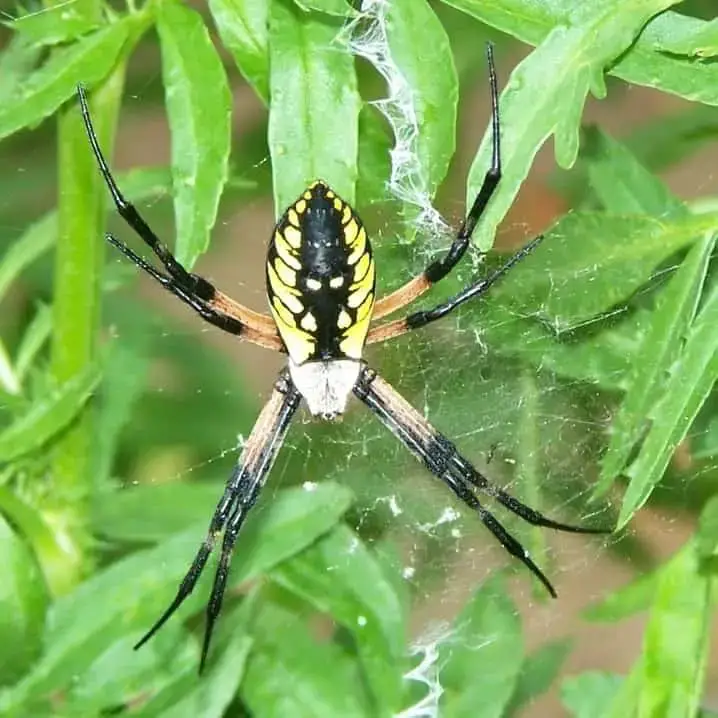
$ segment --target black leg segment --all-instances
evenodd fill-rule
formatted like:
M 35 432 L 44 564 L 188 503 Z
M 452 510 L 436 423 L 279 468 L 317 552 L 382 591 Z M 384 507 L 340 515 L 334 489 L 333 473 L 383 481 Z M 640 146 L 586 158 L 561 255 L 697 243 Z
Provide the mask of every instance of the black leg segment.
M 505 549 L 524 564 L 541 582 L 552 596 L 556 597 L 556 591 L 541 569 L 535 564 L 525 549 L 481 503 L 475 493 L 477 489 L 496 499 L 506 508 L 533 525 L 542 526 L 557 530 L 579 533 L 609 533 L 601 529 L 577 527 L 554 521 L 527 506 L 492 484 L 467 461 L 450 441 L 431 426 L 422 415 L 418 412 L 385 381 L 365 366 L 353 391 L 392 433 L 438 478 L 443 481 L 462 502 L 477 513 L 481 521 Z
M 487 47 L 487 58 L 489 70 L 492 116 L 492 160 L 490 168 L 486 173 L 479 191 L 466 218 L 462 224 L 452 245 L 446 255 L 441 259 L 431 264 L 425 271 L 425 276 L 433 284 L 439 281 L 449 274 L 465 253 L 467 249 L 474 230 L 496 189 L 501 178 L 500 123 L 498 89 L 493 53 L 493 46 L 489 43 Z
M 219 563 L 207 609 L 207 618 L 200 667 L 200 672 L 205 664 L 214 626 L 220 611 L 227 580 L 232 552 L 241 527 L 258 496 L 300 402 L 300 396 L 290 380 L 287 372 L 283 372 L 276 384 L 273 394 L 260 414 L 246 443 L 239 461 L 216 508 L 206 536 L 189 569 L 180 584 L 175 598 L 157 621 L 134 647 L 139 648 L 151 638 L 175 612 L 191 593 L 196 585 L 220 534 L 224 532 Z

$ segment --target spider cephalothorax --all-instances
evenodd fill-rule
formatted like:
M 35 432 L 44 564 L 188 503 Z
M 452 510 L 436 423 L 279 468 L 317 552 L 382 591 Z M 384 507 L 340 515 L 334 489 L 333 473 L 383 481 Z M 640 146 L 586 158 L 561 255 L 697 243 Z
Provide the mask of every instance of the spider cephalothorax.
M 83 88 L 78 91 L 91 148 L 119 213 L 159 259 L 163 272 L 150 264 L 111 234 L 105 235 L 111 244 L 209 323 L 256 344 L 288 355 L 288 362 L 258 418 L 210 522 L 208 532 L 170 606 L 135 647 L 152 637 L 192 591 L 219 536 L 223 545 L 209 602 L 201 665 L 205 662 L 215 621 L 220 613 L 232 552 L 240 530 L 261 489 L 302 398 L 312 414 L 329 420 L 342 414 L 352 393 L 467 506 L 476 512 L 482 522 L 506 550 L 528 567 L 554 597 L 554 588 L 523 547 L 481 503 L 478 495 L 484 494 L 533 525 L 567 531 L 593 533 L 598 531 L 555 522 L 530 508 L 489 482 L 448 440 L 361 359 L 365 344 L 388 340 L 439 319 L 470 299 L 480 296 L 542 241 L 538 236 L 510 258 L 502 267 L 435 307 L 379 324 L 372 323 L 407 306 L 451 272 L 466 252 L 473 231 L 498 184 L 501 176 L 498 96 L 491 48 L 488 52 L 492 106 L 493 159 L 468 214 L 446 254 L 393 293 L 375 301 L 375 266 L 366 232 L 354 209 L 321 180 L 313 181 L 281 217 L 270 240 L 266 268 L 270 316 L 246 308 L 180 264 L 121 193 L 102 154 L 92 125 Z

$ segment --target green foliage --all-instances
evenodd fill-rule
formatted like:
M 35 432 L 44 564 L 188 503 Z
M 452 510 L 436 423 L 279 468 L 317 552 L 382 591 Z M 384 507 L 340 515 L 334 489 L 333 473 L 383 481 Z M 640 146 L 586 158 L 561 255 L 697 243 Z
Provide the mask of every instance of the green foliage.
M 380 29 L 345 0 L 211 0 L 200 13 L 179 0 L 130 1 L 124 9 L 90 0 L 29 11 L 4 24 L 8 37 L 0 52 L 0 506 L 0 714 L 4 716 L 447 716 L 528 716 L 532 702 L 556 685 L 566 711 L 580 718 L 702 716 L 718 532 L 716 499 L 718 290 L 713 257 L 718 226 L 715 197 L 697 207 L 673 195 L 656 175 L 718 138 L 717 22 L 670 10 L 674 0 L 395 0 L 365 4 L 385 10 Z M 474 590 L 449 626 L 417 652 L 408 636 L 418 598 L 438 603 L 457 528 L 446 530 L 447 491 L 413 472 L 412 459 L 368 417 L 349 412 L 343 425 L 296 425 L 238 542 L 217 637 L 204 676 L 196 677 L 210 569 L 177 615 L 138 653 L 131 647 L 171 600 L 193 556 L 236 457 L 235 437 L 249 433 L 265 390 L 216 350 L 132 291 L 134 268 L 104 255 L 103 231 L 112 209 L 87 144 L 75 97 L 78 82 L 87 88 L 101 143 L 110 157 L 124 95 L 150 107 L 163 95 L 171 139 L 169 167 L 139 167 L 116 178 L 189 268 L 206 252 L 219 218 L 256 197 L 273 198 L 277 214 L 316 176 L 327 180 L 362 213 L 374 241 L 382 292 L 398 287 L 445 241 L 423 237 L 414 198 L 463 183 L 453 166 L 464 91 L 485 80 L 484 37 L 494 38 L 501 70 L 513 37 L 535 47 L 513 70 L 501 94 L 503 179 L 472 239 L 487 250 L 545 141 L 553 139 L 561 189 L 573 205 L 536 250 L 485 298 L 435 328 L 370 351 L 370 360 L 472 458 L 496 455 L 486 472 L 542 513 L 600 514 L 595 524 L 629 526 L 638 509 L 692 512 L 698 528 L 673 557 L 592 605 L 583 620 L 614 624 L 641 611 L 649 615 L 640 652 L 626 676 L 594 671 L 567 677 L 561 669 L 575 641 L 557 639 L 527 652 L 516 598 L 509 596 L 503 575 L 471 574 Z M 580 124 L 588 94 L 611 103 L 616 85 L 606 75 L 700 103 L 618 140 Z M 244 137 L 234 136 L 231 95 L 242 92 L 242 77 L 266 111 Z M 415 115 L 417 128 L 400 127 L 401 151 L 390 154 L 401 113 L 391 104 L 388 123 L 371 102 L 389 93 Z M 491 133 L 487 130 L 471 164 L 466 195 L 472 201 L 490 161 Z M 377 42 L 396 73 L 388 88 L 373 45 L 358 62 L 346 44 L 348 34 Z M 505 521 L 544 567 L 547 533 L 517 525 Z M 459 290 L 473 275 L 468 260 L 432 294 L 434 301 Z M 266 239 L 248 235 L 236 243 L 240 259 Z M 466 515 L 460 530 L 487 538 L 476 516 Z M 618 547 L 635 558 L 648 552 L 636 537 Z M 397 160 L 409 153 L 395 195 Z M 482 273 L 503 261 L 489 256 Z

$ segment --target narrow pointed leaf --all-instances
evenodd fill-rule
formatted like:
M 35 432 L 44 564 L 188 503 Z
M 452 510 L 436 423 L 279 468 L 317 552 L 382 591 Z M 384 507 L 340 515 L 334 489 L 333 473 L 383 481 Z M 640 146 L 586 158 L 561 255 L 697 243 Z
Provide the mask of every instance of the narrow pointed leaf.
M 533 255 L 518 265 L 494 291 L 493 295 L 535 313 L 537 307 L 549 323 L 559 331 L 566 331 L 594 319 L 596 315 L 611 309 L 626 299 L 651 277 L 656 267 L 673 254 L 699 237 L 718 228 L 718 215 L 704 215 L 662 220 L 643 215 L 616 216 L 590 212 L 579 212 L 565 216 L 553 229 Z
M 547 139 L 553 135 L 557 163 L 566 168 L 572 166 L 576 158 L 581 117 L 587 94 L 590 89 L 599 96 L 603 93 L 602 76 L 606 68 L 632 44 L 650 18 L 674 4 L 676 0 L 652 0 L 627 4 L 622 0 L 584 3 L 573 11 L 569 23 L 554 24 L 538 47 L 514 69 L 501 98 L 503 176 L 499 190 L 478 227 L 473 240 L 483 249 L 491 246 L 498 226 L 512 204 L 520 186 L 526 177 L 536 154 Z M 485 135 L 471 168 L 467 191 L 467 202 L 472 202 L 490 162 L 491 136 L 490 130 Z M 491 4 L 463 0 L 451 3 L 483 19 L 484 12 L 492 12 Z
M 238 67 L 246 79 L 265 103 L 269 102 L 268 16 L 269 4 L 264 0 L 209 0 L 209 7 L 222 42 L 232 55 Z
M 157 26 L 161 43 L 164 86 L 171 134 L 172 170 L 175 206 L 176 234 L 175 254 L 180 262 L 190 268 L 209 245 L 209 234 L 215 222 L 220 198 L 227 180 L 230 145 L 231 98 L 223 66 L 200 15 L 175 0 L 167 0 L 159 6 Z
M 45 398 L 37 400 L 28 413 L 20 417 L 0 434 L 0 462 L 11 460 L 35 450 L 69 424 L 79 413 L 99 383 L 101 376 L 98 367 L 93 366 L 89 370 L 65 383 Z
M 709 645 L 706 632 L 712 615 L 713 602 L 712 577 L 702 573 L 696 543 L 690 542 L 661 570 L 650 610 L 641 656 L 611 707 L 611 716 L 635 715 L 640 718 L 649 718 L 659 715 L 666 718 L 679 718 L 696 715 L 700 703 Z
M 0 138 L 7 136 L 25 127 L 32 127 L 56 111 L 63 102 L 75 96 L 78 81 L 90 87 L 106 77 L 115 65 L 127 39 L 132 18 L 115 23 L 64 48 L 54 51 L 45 64 L 29 76 L 11 97 L 0 106 Z
M 271 575 L 274 580 L 305 599 L 343 625 L 353 636 L 370 685 L 377 701 L 388 716 L 400 707 L 401 669 L 404 641 L 404 621 L 401 603 L 391 585 L 384 577 L 380 566 L 355 534 L 341 525 L 289 562 L 278 567 Z
M 523 642 L 519 617 L 515 607 L 507 595 L 500 579 L 493 578 L 478 589 L 454 622 L 454 629 L 447 640 L 440 645 L 440 680 L 444 690 L 441 715 L 450 718 L 499 718 L 509 703 L 518 683 L 523 660 Z
M 358 119 L 361 106 L 353 58 L 349 53 L 339 47 L 337 37 L 342 25 L 316 13 L 305 13 L 290 3 L 272 2 L 269 19 L 270 91 L 269 143 L 272 160 L 275 209 L 279 214 L 315 179 L 324 179 L 348 202 L 354 203 L 357 173 Z
M 711 233 L 694 246 L 664 291 L 655 308 L 651 325 L 639 352 L 640 362 L 635 362 L 627 383 L 629 388 L 611 427 L 611 439 L 602 463 L 600 478 L 594 490 L 594 496 L 601 496 L 609 489 L 615 478 L 624 467 L 634 446 L 646 425 L 646 418 L 652 405 L 661 397 L 665 388 L 664 381 L 680 351 L 685 337 L 697 309 L 716 238 L 715 233 Z
M 618 521 L 618 528 L 623 527 L 648 498 L 653 488 L 661 478 L 672 455 L 678 445 L 682 441 L 701 407 L 711 392 L 718 377 L 718 334 L 715 330 L 718 322 L 718 285 L 713 285 L 687 336 L 683 352 L 672 369 L 672 373 L 664 384 L 663 396 L 650 412 L 651 426 L 638 456 L 628 469 L 630 481 L 625 493 Z
M 350 655 L 335 643 L 315 641 L 302 621 L 290 613 L 266 601 L 253 624 L 255 644 L 248 662 L 246 677 L 242 686 L 242 696 L 253 715 L 274 718 L 289 716 L 296 718 L 368 718 L 373 714 L 366 709 L 361 692 L 361 683 Z

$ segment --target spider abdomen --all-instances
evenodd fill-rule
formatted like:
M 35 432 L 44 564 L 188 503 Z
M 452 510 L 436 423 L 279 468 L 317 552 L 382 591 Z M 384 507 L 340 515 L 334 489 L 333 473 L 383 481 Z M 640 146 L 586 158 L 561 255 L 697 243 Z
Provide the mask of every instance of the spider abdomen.
M 291 360 L 297 366 L 309 361 L 360 360 L 368 329 L 375 300 L 375 271 L 370 244 L 361 221 L 349 204 L 344 201 L 324 182 L 315 180 L 286 211 L 276 226 L 268 249 L 267 266 L 267 289 L 270 308 Z

